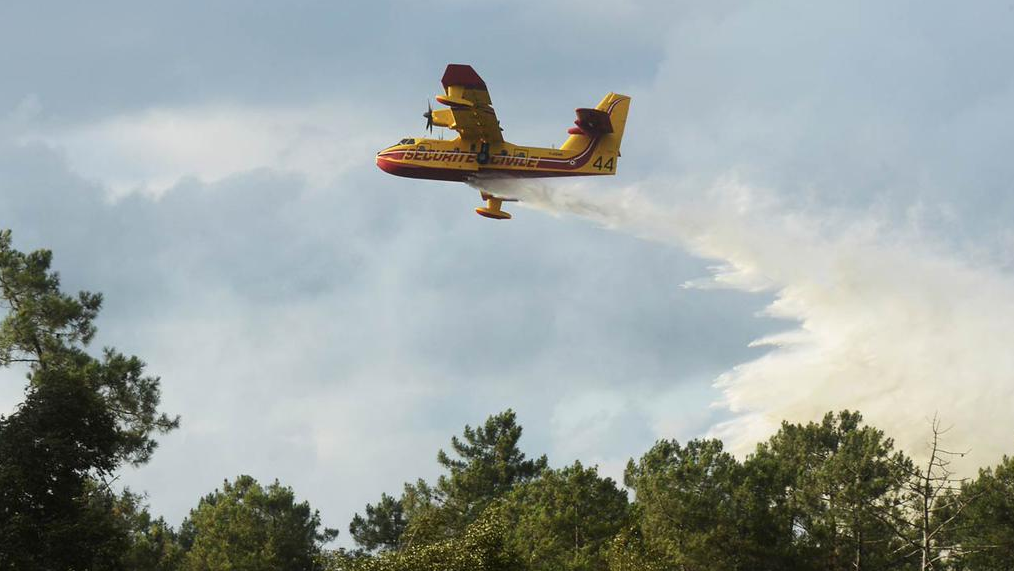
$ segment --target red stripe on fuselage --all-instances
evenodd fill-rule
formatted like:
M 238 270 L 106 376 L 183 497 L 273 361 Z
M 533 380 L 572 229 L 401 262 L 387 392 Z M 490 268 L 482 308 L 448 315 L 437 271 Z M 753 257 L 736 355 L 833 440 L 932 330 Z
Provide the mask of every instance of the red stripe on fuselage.
M 449 181 L 464 182 L 474 175 L 475 171 L 460 169 L 432 167 L 416 165 L 392 160 L 378 156 L 376 160 L 378 167 L 388 173 L 398 176 L 412 178 Z
M 596 173 L 533 169 L 526 170 L 516 169 L 484 169 L 480 171 L 424 166 L 410 164 L 389 160 L 379 156 L 376 161 L 379 168 L 390 174 L 402 177 L 421 179 L 460 182 L 465 182 L 481 176 L 486 176 L 492 178 L 542 178 L 568 176 L 608 175 L 615 174 L 610 172 Z

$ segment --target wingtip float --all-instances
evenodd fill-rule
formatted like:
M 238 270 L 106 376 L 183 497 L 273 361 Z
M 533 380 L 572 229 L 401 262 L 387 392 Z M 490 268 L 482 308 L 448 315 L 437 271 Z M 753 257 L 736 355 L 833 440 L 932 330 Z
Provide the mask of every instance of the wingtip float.
M 379 168 L 393 175 L 412 178 L 465 182 L 479 178 L 516 177 L 525 178 L 614 175 L 617 169 L 621 143 L 630 102 L 629 96 L 608 93 L 595 108 L 577 108 L 575 126 L 568 130 L 568 137 L 559 149 L 517 145 L 505 141 L 485 83 L 470 65 L 448 64 L 442 79 L 445 94 L 436 96 L 436 101 L 448 109 L 429 110 L 424 114 L 429 131 L 434 125 L 455 130 L 459 136 L 451 141 L 426 138 L 407 138 L 377 153 L 376 161 Z M 513 199 L 481 191 L 485 206 L 476 208 L 476 212 L 484 217 L 502 220 L 512 218 L 509 213 L 502 210 L 502 203 Z

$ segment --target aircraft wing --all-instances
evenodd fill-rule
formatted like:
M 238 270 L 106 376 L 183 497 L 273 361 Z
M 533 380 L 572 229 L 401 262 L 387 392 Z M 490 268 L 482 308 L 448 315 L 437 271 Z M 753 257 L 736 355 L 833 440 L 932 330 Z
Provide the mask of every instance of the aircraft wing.
M 484 82 L 470 65 L 448 64 L 441 81 L 446 95 L 436 97 L 437 101 L 451 108 L 435 113 L 441 120 L 436 122 L 457 131 L 464 141 L 479 141 L 489 143 L 499 143 L 503 141 L 499 122 L 495 114 L 487 88 Z

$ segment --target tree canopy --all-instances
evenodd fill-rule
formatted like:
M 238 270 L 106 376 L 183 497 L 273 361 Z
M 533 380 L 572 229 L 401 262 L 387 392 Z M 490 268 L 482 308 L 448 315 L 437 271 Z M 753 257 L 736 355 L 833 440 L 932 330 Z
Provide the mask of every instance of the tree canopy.
M 233 569 L 242 569 L 251 571 L 280 569 L 307 570 L 318 569 L 322 545 L 337 536 L 337 530 L 322 528 L 319 513 L 311 508 L 307 502 L 296 503 L 292 489 L 282 486 L 276 481 L 265 488 L 250 476 L 241 475 L 233 482 L 225 481 L 221 490 L 217 490 L 203 498 L 181 526 L 180 541 L 187 553 L 184 568 L 190 571 L 223 571 Z
M 396 549 L 407 524 L 402 501 L 384 493 L 376 505 L 367 504 L 365 508 L 366 517 L 355 514 L 349 526 L 350 535 L 359 547 L 367 552 L 388 551 Z
M 522 430 L 512 409 L 490 417 L 479 427 L 465 426 L 461 437 L 452 436 L 450 453 L 440 450 L 437 454 L 437 462 L 445 471 L 433 486 L 422 479 L 406 484 L 399 501 L 385 495 L 377 505 L 367 505 L 364 516 L 356 514 L 350 526 L 351 535 L 363 551 L 385 550 L 443 540 L 459 535 L 495 500 L 502 497 L 516 486 L 534 479 L 548 467 L 546 456 L 529 460 L 519 447 Z
M 528 569 L 542 571 L 603 571 L 607 568 L 606 551 L 610 541 L 627 523 L 629 508 L 627 493 L 619 488 L 612 479 L 600 477 L 596 467 L 585 468 L 579 461 L 570 466 L 557 470 L 546 470 L 537 478 L 515 487 L 502 501 L 503 511 L 510 525 L 507 540 L 516 553 L 524 560 Z
M 144 362 L 107 347 L 98 358 L 85 351 L 97 332 L 94 321 L 101 307 L 102 295 L 83 291 L 74 296 L 61 292 L 59 274 L 51 269 L 52 253 L 44 249 L 25 254 L 13 248 L 10 230 L 1 230 L 0 235 L 0 304 L 5 312 L 0 323 L 0 367 L 23 366 L 28 371 L 25 399 L 10 416 L 0 417 L 0 568 L 35 569 L 115 569 L 121 566 L 119 554 L 126 550 L 130 538 L 115 508 L 117 501 L 107 484 L 120 465 L 147 463 L 157 445 L 154 435 L 176 429 L 179 420 L 158 411 L 161 396 L 159 378 L 144 375 Z
M 373 557 L 354 557 L 341 552 L 330 555 L 327 568 L 331 571 L 523 571 L 525 567 L 507 540 L 507 523 L 501 512 L 495 508 L 485 512 L 478 520 L 468 525 L 461 535 L 422 545 L 413 545 L 402 550 L 389 552 Z

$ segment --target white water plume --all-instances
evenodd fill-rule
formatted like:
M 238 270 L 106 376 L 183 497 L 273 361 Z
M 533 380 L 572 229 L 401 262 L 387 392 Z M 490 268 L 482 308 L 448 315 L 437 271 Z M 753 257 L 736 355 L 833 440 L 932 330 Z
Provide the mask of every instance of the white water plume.
M 736 366 L 716 379 L 735 418 L 713 428 L 713 432 L 741 455 L 775 431 L 780 421 L 802 422 L 819 419 L 828 410 L 859 409 L 868 422 L 894 437 L 899 447 L 918 458 L 925 450 L 930 420 L 937 413 L 945 425 L 955 427 L 944 438 L 949 449 L 972 452 L 955 465 L 967 474 L 973 467 L 995 463 L 1004 453 L 1014 452 L 1014 353 L 1014 278 L 995 266 L 935 243 L 912 226 L 898 228 L 871 214 L 816 213 L 787 207 L 768 194 L 729 180 L 704 193 L 687 194 L 670 205 L 657 204 L 646 196 L 650 188 L 628 188 L 617 194 L 596 193 L 580 186 L 555 186 L 516 180 L 483 181 L 484 188 L 498 195 L 522 199 L 524 205 L 556 214 L 574 214 L 616 230 L 686 248 L 693 254 L 720 262 L 709 279 L 684 285 L 691 287 L 724 287 L 775 294 L 765 314 L 787 320 L 787 330 L 753 342 L 770 350 L 762 357 Z

